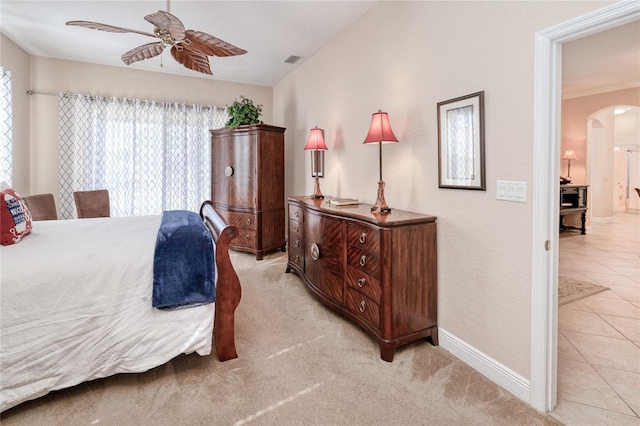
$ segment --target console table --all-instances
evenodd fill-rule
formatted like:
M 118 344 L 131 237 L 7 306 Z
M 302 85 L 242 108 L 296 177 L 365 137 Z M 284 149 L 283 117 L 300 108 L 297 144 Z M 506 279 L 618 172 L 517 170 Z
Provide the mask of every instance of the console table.
M 560 185 L 560 207 L 559 211 L 560 219 L 559 218 L 560 231 L 571 229 L 580 230 L 583 236 L 586 232 L 585 224 L 586 220 L 588 185 Z M 581 214 L 581 226 L 579 227 L 564 224 L 564 216 L 570 214 Z
M 328 204 L 330 198 L 314 199 L 307 197 L 290 197 L 288 201 L 288 260 L 286 273 L 293 271 L 300 275 L 310 292 L 325 305 L 357 324 L 378 341 L 382 360 L 392 362 L 395 348 L 430 336 L 433 345 L 438 345 L 437 312 L 437 268 L 436 217 L 397 210 L 385 215 L 371 213 L 371 205 L 363 204 L 352 206 L 335 207 Z

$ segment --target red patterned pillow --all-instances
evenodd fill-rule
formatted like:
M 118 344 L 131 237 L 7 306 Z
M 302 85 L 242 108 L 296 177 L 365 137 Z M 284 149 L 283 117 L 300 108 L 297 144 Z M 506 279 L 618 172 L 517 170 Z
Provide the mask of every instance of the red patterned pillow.
M 1 245 L 11 245 L 17 243 L 23 238 L 31 232 L 32 226 L 32 221 L 31 214 L 25 202 L 21 196 L 12 189 L 8 188 L 1 191 L 0 214 L 0 232 L 1 236 L 0 241 Z

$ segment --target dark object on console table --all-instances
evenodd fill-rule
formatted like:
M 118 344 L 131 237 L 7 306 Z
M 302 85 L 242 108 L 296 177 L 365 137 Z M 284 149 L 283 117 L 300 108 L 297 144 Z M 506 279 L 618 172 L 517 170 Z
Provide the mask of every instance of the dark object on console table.
M 324 304 L 359 325 L 379 342 L 382 360 L 392 362 L 396 347 L 430 336 L 433 345 L 438 345 L 437 310 L 437 266 L 436 217 L 398 210 L 383 215 L 371 213 L 371 204 L 335 208 L 328 203 L 329 197 L 324 200 L 305 197 L 290 197 L 288 201 L 289 225 L 289 254 L 286 272 L 294 271 L 300 275 L 309 290 Z
M 580 230 L 582 235 L 586 234 L 586 219 L 587 201 L 588 185 L 560 185 L 560 196 L 559 223 L 560 231 L 571 229 Z M 581 226 L 579 227 L 564 224 L 564 216 L 571 214 L 581 214 Z
M 261 124 L 211 130 L 212 141 L 211 158 L 211 200 L 216 211 L 228 224 L 235 225 L 239 230 L 239 237 L 231 243 L 230 249 L 254 253 L 257 260 L 261 260 L 265 254 L 272 251 L 285 249 L 284 163 L 284 128 Z

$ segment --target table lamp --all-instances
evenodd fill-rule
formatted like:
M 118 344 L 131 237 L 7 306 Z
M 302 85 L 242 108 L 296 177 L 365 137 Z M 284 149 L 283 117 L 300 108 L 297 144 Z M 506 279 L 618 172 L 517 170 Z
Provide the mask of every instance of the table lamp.
M 379 177 L 376 203 L 371 207 L 371 211 L 375 213 L 381 213 L 385 214 L 390 212 L 391 208 L 387 205 L 384 196 L 384 188 L 385 184 L 382 177 L 382 143 L 397 143 L 398 141 L 393 132 L 390 125 L 388 114 L 380 110 L 376 113 L 372 114 L 370 129 L 363 143 L 366 144 L 373 143 L 377 143 L 379 147 Z
M 570 171 L 570 164 L 571 160 L 576 160 L 578 159 L 575 153 L 572 149 L 568 149 L 564 154 L 562 158 L 568 160 L 568 164 L 567 179 L 570 183 L 571 180 Z
M 311 165 L 312 175 L 315 179 L 315 186 L 313 195 L 309 198 L 319 199 L 317 198 L 325 198 L 321 192 L 319 182 L 319 177 L 324 177 L 324 151 L 328 150 L 324 140 L 324 131 L 316 126 L 311 131 L 307 142 L 303 150 L 311 150 Z

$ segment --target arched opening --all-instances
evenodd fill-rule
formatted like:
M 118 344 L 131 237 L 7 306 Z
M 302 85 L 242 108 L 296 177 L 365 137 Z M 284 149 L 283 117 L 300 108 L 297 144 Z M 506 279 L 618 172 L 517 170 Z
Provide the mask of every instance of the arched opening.
M 590 116 L 587 122 L 587 147 L 588 159 L 587 163 L 588 179 L 591 189 L 590 212 L 590 220 L 599 223 L 609 223 L 613 221 L 614 214 L 619 212 L 634 213 L 640 212 L 640 197 L 634 188 L 640 188 L 639 160 L 640 142 L 637 136 L 640 132 L 640 108 L 632 105 L 615 105 L 601 109 Z

